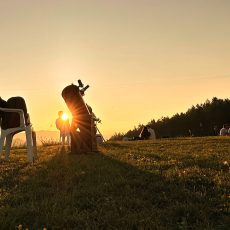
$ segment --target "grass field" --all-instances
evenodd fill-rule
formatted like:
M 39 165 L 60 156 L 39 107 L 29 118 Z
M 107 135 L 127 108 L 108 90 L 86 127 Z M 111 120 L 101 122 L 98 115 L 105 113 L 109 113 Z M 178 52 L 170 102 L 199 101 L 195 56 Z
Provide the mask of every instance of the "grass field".
M 67 147 L 63 148 L 59 146 L 44 146 L 39 148 L 40 158 L 33 165 L 29 165 L 26 160 L 26 149 L 13 149 L 10 162 L 5 162 L 2 158 L 0 164 L 0 229 L 127 229 L 230 229 L 230 138 L 212 137 L 208 138 L 191 138 L 163 139 L 154 141 L 116 142 L 106 143 L 99 147 L 100 152 L 84 155 L 78 155 L 70 154 Z

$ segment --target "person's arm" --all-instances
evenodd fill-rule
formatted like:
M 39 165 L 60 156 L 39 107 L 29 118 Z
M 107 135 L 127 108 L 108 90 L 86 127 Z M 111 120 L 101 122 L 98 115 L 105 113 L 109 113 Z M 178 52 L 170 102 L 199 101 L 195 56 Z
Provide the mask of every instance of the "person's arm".
M 60 130 L 60 128 L 59 119 L 57 119 L 55 123 L 56 123 L 56 128 Z

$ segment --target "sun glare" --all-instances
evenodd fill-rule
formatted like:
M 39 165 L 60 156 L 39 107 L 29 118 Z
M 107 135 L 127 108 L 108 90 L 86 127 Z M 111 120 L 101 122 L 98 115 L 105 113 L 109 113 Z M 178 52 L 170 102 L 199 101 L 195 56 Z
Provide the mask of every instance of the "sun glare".
M 64 113 L 63 112 L 62 118 L 63 120 L 67 120 L 68 118 L 68 114 Z

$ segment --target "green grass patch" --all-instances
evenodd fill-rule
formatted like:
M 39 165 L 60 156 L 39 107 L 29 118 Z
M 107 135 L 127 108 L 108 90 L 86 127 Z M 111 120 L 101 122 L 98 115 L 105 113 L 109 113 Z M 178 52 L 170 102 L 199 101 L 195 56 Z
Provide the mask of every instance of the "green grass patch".
M 20 224 L 22 229 L 69 229 L 229 229 L 230 223 L 230 138 L 217 138 L 189 138 L 165 139 L 154 141 L 112 142 L 103 144 L 100 148 L 100 152 L 84 155 L 78 155 L 70 154 L 68 147 L 62 148 L 58 145 L 52 146 L 43 146 L 38 149 L 40 156 L 33 166 L 27 163 L 26 149 L 14 149 L 10 157 L 10 162 L 6 162 L 2 159 L 0 163 L 0 229 L 17 229 Z

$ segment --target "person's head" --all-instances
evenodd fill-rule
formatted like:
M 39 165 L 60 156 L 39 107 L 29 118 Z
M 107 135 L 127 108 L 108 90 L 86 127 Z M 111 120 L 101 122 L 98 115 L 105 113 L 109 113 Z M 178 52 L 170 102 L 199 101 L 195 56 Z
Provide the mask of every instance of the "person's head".
M 0 107 L 6 107 L 6 101 L 4 100 L 0 97 Z
M 59 118 L 60 117 L 63 115 L 63 111 L 59 111 L 58 114 Z

